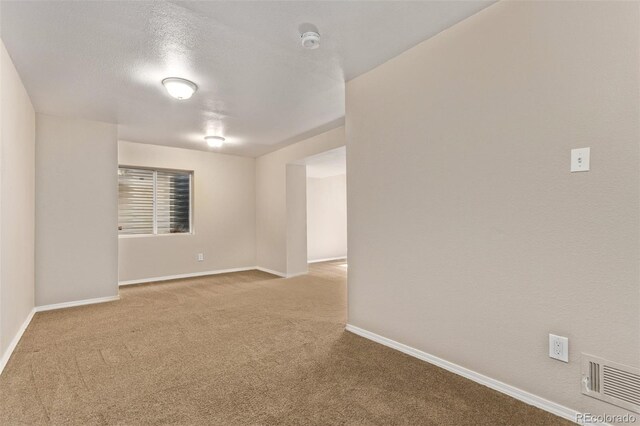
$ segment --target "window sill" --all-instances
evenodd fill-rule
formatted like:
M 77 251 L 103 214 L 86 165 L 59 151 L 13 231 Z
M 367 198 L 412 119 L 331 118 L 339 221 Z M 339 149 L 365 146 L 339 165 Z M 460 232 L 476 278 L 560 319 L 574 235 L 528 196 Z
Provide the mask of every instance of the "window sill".
M 178 233 L 156 234 L 128 234 L 118 235 L 118 238 L 128 239 L 131 238 L 148 238 L 163 237 L 186 236 L 191 236 L 195 235 L 195 232 L 192 232 L 188 233 Z

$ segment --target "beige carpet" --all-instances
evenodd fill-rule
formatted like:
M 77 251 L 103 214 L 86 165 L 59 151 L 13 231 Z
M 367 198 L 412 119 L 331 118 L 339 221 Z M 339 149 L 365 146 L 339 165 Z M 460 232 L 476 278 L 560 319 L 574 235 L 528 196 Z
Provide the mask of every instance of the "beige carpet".
M 37 313 L 0 378 L 0 425 L 42 424 L 77 425 L 119 424 L 124 425 L 157 424 L 205 425 L 276 424 L 299 425 L 548 425 L 565 424 L 563 420 L 431 365 L 344 331 L 346 312 L 346 269 L 338 262 L 312 265 L 310 275 L 284 280 L 256 271 L 126 287 L 121 289 L 121 301 L 41 313 Z

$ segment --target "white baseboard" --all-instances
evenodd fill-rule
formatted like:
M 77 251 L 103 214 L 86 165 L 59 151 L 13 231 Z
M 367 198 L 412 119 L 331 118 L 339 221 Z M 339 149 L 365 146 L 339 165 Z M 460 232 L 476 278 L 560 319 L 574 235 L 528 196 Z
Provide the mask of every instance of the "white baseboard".
M 320 259 L 308 260 L 308 262 L 309 264 L 316 263 L 332 261 L 339 260 L 345 260 L 348 258 L 345 256 L 342 256 L 338 257 L 328 258 Z
M 229 269 L 209 271 L 176 275 L 156 277 L 132 280 L 120 281 L 118 286 L 123 286 L 163 281 L 196 277 L 228 273 L 248 271 L 253 270 L 257 270 L 284 278 L 290 278 L 306 274 L 306 272 L 287 275 L 286 273 L 257 266 L 252 266 L 250 267 L 246 267 Z M 345 258 L 336 258 L 340 260 Z
M 422 351 L 368 331 L 347 323 L 345 329 L 350 332 L 424 361 L 476 382 L 528 404 L 536 407 L 573 422 L 576 422 L 578 412 L 569 408 L 553 402 L 481 374 Z
M 277 271 L 261 267 L 256 266 L 254 269 L 264 272 L 274 275 L 279 276 L 285 278 L 287 278 L 287 275 L 284 273 Z
M 119 300 L 120 296 L 109 296 L 111 297 L 106 297 L 68 302 L 39 306 L 33 308 L 15 336 L 5 351 L 0 359 L 0 374 L 1 374 L 20 340 L 33 318 L 35 313 L 52 310 L 72 307 L 93 304 Z
M 1 374 L 24 333 L 31 321 L 36 311 L 34 307 L 31 311 L 12 340 L 0 359 L 0 374 Z
M 290 274 L 285 277 L 287 278 L 291 278 L 300 276 L 309 274 L 308 273 L 308 271 L 306 272 L 302 272 Z
M 255 267 L 254 269 L 274 275 L 284 278 L 291 278 L 299 276 L 308 274 L 308 272 L 303 272 L 290 274 L 286 274 L 281 272 L 260 267 Z
M 46 305 L 39 306 L 35 307 L 35 312 L 40 312 L 59 309 L 74 307 L 93 304 L 101 303 L 119 300 L 121 296 L 117 295 L 118 296 L 112 296 L 96 298 L 76 301 L 66 302 L 54 304 Z
M 119 286 L 122 286 L 164 281 L 171 280 L 213 275 L 236 272 L 240 272 L 258 269 L 260 269 L 253 266 L 249 267 L 245 267 L 228 269 L 209 271 L 174 275 L 148 278 L 132 280 L 123 281 L 119 281 Z

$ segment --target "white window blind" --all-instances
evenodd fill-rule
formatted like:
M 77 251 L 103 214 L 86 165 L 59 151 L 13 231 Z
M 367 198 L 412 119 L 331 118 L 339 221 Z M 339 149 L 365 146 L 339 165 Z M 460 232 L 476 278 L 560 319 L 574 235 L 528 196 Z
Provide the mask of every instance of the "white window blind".
M 147 234 L 191 233 L 191 190 L 192 172 L 184 171 L 156 170 L 120 167 L 118 172 L 119 180 L 119 235 Z

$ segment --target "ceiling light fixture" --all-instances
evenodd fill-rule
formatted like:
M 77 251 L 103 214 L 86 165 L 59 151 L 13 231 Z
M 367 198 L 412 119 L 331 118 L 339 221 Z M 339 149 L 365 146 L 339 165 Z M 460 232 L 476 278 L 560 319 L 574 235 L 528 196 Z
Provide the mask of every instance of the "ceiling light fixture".
M 310 50 L 318 48 L 320 46 L 319 42 L 320 38 L 320 34 L 316 32 L 312 31 L 308 31 L 301 35 L 301 42 L 303 47 Z
M 196 84 L 188 80 L 176 77 L 170 77 L 162 80 L 162 83 L 166 89 L 169 94 L 173 97 L 180 100 L 189 99 L 198 88 Z
M 207 143 L 209 147 L 216 148 L 222 147 L 223 143 L 225 142 L 225 138 L 220 136 L 207 136 L 204 138 Z

